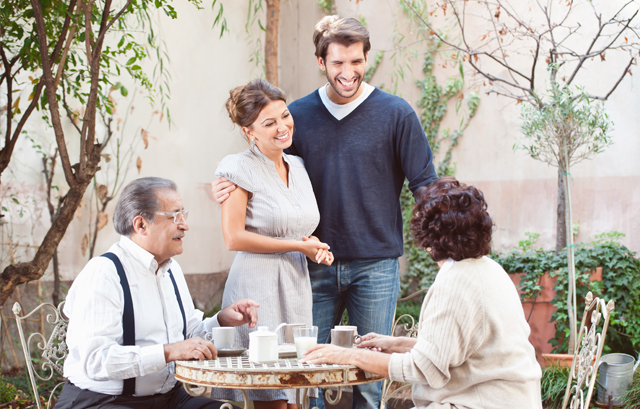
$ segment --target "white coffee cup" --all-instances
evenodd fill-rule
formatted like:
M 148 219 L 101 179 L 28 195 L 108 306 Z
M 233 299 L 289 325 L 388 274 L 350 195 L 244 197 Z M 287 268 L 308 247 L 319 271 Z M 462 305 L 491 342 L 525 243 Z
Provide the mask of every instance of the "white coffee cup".
M 212 328 L 210 333 L 205 334 L 205 339 L 210 340 L 214 345 L 218 349 L 230 349 L 233 347 L 235 332 L 235 327 L 219 327 L 217 328 Z

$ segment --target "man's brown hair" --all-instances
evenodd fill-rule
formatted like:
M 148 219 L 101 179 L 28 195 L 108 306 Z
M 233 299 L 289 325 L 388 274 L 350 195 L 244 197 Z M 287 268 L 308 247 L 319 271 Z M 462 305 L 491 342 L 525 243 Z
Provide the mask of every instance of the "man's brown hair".
M 369 32 L 357 19 L 333 15 L 325 17 L 316 24 L 313 39 L 316 48 L 315 55 L 325 60 L 329 44 L 335 42 L 348 47 L 354 43 L 363 42 L 363 51 L 365 58 L 367 53 L 371 48 Z

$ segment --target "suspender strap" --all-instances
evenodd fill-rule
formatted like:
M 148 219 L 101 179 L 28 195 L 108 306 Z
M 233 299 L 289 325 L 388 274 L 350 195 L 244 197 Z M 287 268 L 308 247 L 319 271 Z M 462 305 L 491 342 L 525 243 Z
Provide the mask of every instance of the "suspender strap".
M 135 346 L 135 323 L 133 306 L 130 288 L 124 269 L 118 257 L 109 251 L 101 256 L 103 256 L 111 260 L 114 264 L 120 279 L 120 283 L 122 287 L 124 295 L 123 328 L 123 346 Z M 124 379 L 122 395 L 133 395 L 135 392 L 135 377 L 133 378 Z
M 185 341 L 187 338 L 187 328 L 186 317 L 183 305 L 179 291 L 176 282 L 172 273 L 170 269 L 169 268 L 168 272 L 172 282 L 179 307 L 181 312 L 183 323 L 183 334 Z

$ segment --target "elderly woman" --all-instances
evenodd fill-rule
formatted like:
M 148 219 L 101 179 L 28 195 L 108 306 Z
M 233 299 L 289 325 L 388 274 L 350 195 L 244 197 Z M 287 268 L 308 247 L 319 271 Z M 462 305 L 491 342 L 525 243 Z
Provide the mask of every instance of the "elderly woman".
M 307 362 L 317 364 L 327 363 L 350 364 L 397 381 L 413 383 L 413 401 L 416 407 L 470 409 L 504 408 L 541 409 L 540 382 L 541 370 L 535 358 L 534 347 L 527 341 L 530 331 L 515 287 L 502 267 L 488 258 L 493 225 L 482 193 L 474 187 L 461 184 L 453 178 L 441 178 L 418 191 L 411 226 L 416 243 L 423 247 L 440 266 L 436 279 L 426 295 L 421 310 L 417 338 L 393 337 L 371 334 L 365 335 L 359 349 L 347 349 L 329 345 L 318 345 L 307 351 Z

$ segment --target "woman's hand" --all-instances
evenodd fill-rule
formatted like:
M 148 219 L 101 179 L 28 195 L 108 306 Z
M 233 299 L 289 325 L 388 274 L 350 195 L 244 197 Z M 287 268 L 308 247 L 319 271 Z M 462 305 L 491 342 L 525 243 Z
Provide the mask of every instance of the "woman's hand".
M 322 263 L 330 266 L 333 261 L 333 255 L 329 250 L 329 246 L 325 243 L 320 242 L 318 238 L 312 235 L 308 237 L 304 236 L 302 239 L 302 247 L 301 252 L 310 259 L 315 261 L 317 263 Z
M 400 340 L 402 339 L 399 337 L 394 337 L 383 335 L 378 334 L 373 332 L 362 336 L 362 341 L 356 346 L 359 348 L 366 348 L 370 349 L 374 351 L 386 353 L 401 352 L 406 352 L 402 346 Z
M 352 348 L 344 348 L 329 344 L 320 344 L 310 347 L 305 353 L 306 357 L 299 361 L 303 363 L 316 364 L 325 364 L 354 365 L 366 371 L 385 377 L 389 377 L 388 369 L 391 355 Z
M 305 353 L 306 357 L 301 359 L 299 362 L 313 364 L 330 364 L 353 365 L 353 349 L 351 349 L 340 347 L 330 344 L 318 344 L 309 348 Z

